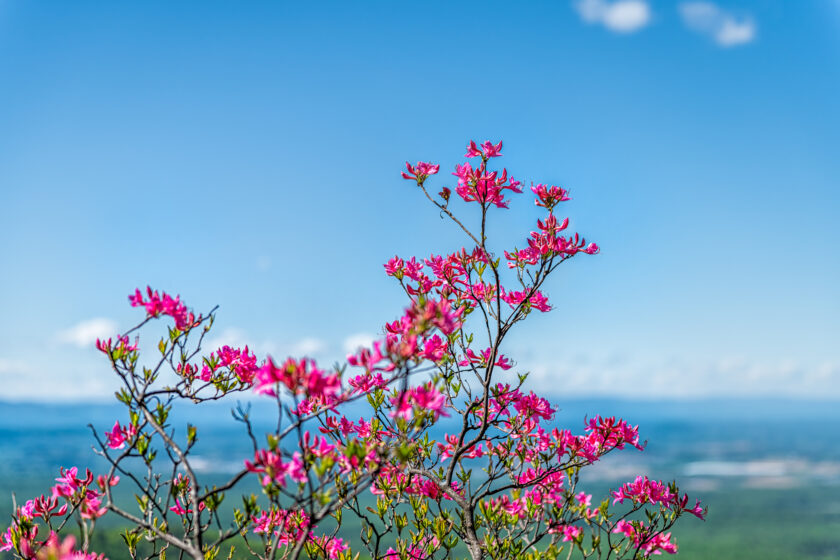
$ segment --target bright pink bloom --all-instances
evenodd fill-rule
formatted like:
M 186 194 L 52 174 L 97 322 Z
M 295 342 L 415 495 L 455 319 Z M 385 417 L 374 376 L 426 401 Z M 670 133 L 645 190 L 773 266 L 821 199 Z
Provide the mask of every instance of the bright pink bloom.
M 193 510 L 186 507 L 182 506 L 180 499 L 176 498 L 175 506 L 168 508 L 177 515 L 183 516 L 189 513 L 193 513 Z M 203 511 L 206 507 L 204 502 L 199 502 L 198 506 L 199 512 Z
M 52 532 L 44 544 L 44 546 L 38 554 L 38 558 L 48 558 L 52 560 L 106 560 L 103 554 L 97 554 L 93 552 L 85 552 L 75 550 L 75 536 L 69 535 L 59 544 L 58 537 L 55 532 Z
M 111 432 L 105 432 L 107 445 L 112 449 L 121 449 L 125 447 L 126 442 L 130 441 L 136 434 L 137 429 L 135 425 L 129 424 L 123 427 L 116 421 Z
M 479 157 L 488 158 L 501 156 L 502 141 L 495 145 L 494 145 L 488 140 L 483 143 L 480 148 L 474 141 L 470 141 L 467 152 L 464 156 L 469 158 L 474 157 Z
M 290 462 L 284 462 L 279 452 L 263 449 L 255 452 L 255 458 L 253 463 L 246 460 L 245 465 L 248 471 L 261 475 L 260 479 L 263 486 L 267 486 L 272 483 L 275 483 L 282 487 L 286 484 L 285 478 L 287 476 L 297 483 L 305 482 L 307 478 L 300 453 L 296 452 L 294 453 Z
M 304 358 L 298 361 L 290 358 L 280 367 L 276 366 L 270 356 L 265 364 L 256 371 L 255 378 L 255 392 L 259 394 L 266 394 L 276 396 L 276 386 L 283 384 L 293 394 L 305 394 L 310 397 L 318 398 L 327 397 L 335 397 L 341 390 L 341 384 L 340 377 L 336 374 L 328 374 L 317 368 L 314 360 Z
M 314 543 L 324 552 L 329 559 L 337 559 L 340 553 L 348 549 L 348 545 L 344 543 L 341 538 L 324 536 L 314 537 L 312 541 Z
M 138 288 L 134 294 L 129 296 L 129 301 L 133 307 L 145 307 L 148 317 L 157 317 L 162 314 L 171 316 L 175 321 L 175 328 L 179 330 L 185 330 L 196 325 L 197 321 L 193 313 L 188 311 L 186 307 L 180 300 L 180 296 L 172 297 L 164 291 L 162 294 L 153 290 L 147 286 L 147 298 L 146 300 Z M 200 321 L 201 317 L 197 320 Z
M 531 187 L 531 189 L 537 196 L 535 203 L 538 206 L 544 207 L 550 210 L 559 202 L 571 200 L 568 196 L 568 191 L 560 187 L 556 186 L 546 187 L 546 185 L 540 184 Z
M 421 410 L 426 411 L 430 411 L 434 414 L 435 420 L 439 415 L 448 416 L 445 411 L 446 401 L 446 397 L 435 388 L 430 382 L 422 386 L 408 389 L 405 393 L 391 397 L 391 402 L 394 408 L 390 414 L 391 417 L 410 419 L 413 415 L 414 408 L 416 407 Z
M 427 340 L 424 345 L 422 353 L 423 357 L 433 362 L 438 362 L 443 359 L 446 349 L 446 343 L 437 335 L 434 336 Z
M 492 353 L 492 348 L 489 347 L 482 351 L 480 356 L 474 353 L 474 352 L 471 348 L 467 348 L 466 355 L 457 363 L 463 367 L 472 364 L 482 368 L 487 367 Z M 510 369 L 513 365 L 511 361 L 502 354 L 498 354 L 497 361 L 493 364 L 504 370 Z
M 404 179 L 415 180 L 418 184 L 422 184 L 428 176 L 439 173 L 439 165 L 437 165 L 425 162 L 419 162 L 414 166 L 407 162 L 406 163 L 407 172 L 403 172 L 401 174 Z
M 648 479 L 646 476 L 638 476 L 634 482 L 629 482 L 623 485 L 619 490 L 612 493 L 614 498 L 613 503 L 623 503 L 625 499 L 629 499 L 635 503 L 640 504 L 650 503 L 670 506 L 674 501 L 676 497 L 670 490 L 667 485 L 661 482 Z

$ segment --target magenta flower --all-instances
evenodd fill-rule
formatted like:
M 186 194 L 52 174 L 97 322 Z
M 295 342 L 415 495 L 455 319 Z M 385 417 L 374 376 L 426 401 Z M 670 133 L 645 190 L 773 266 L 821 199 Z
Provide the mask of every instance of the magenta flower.
M 495 145 L 490 141 L 486 141 L 479 147 L 475 142 L 471 140 L 464 157 L 481 157 L 484 159 L 501 156 L 502 141 Z
M 114 425 L 111 432 L 105 432 L 107 445 L 112 449 L 122 449 L 128 441 L 132 439 L 136 434 L 136 426 L 130 424 L 124 427 L 120 426 L 118 420 Z
M 531 187 L 532 192 L 538 196 L 534 203 L 538 206 L 546 208 L 550 211 L 557 203 L 570 200 L 567 190 L 557 186 L 546 187 L 546 185 L 540 184 Z
M 406 163 L 407 172 L 402 172 L 401 174 L 404 179 L 415 180 L 418 185 L 422 185 L 425 180 L 431 175 L 439 173 L 439 165 L 437 165 L 425 162 L 419 162 L 414 166 L 407 162 Z
M 195 317 L 180 300 L 180 296 L 172 297 L 164 291 L 162 294 L 157 291 L 153 291 L 148 285 L 146 295 L 149 299 L 145 299 L 141 292 L 138 288 L 133 295 L 129 295 L 129 301 L 133 307 L 145 307 L 148 317 L 157 317 L 162 314 L 171 316 L 175 321 L 175 328 L 179 330 L 185 330 L 194 326 L 197 322 Z M 200 321 L 201 317 L 197 320 Z

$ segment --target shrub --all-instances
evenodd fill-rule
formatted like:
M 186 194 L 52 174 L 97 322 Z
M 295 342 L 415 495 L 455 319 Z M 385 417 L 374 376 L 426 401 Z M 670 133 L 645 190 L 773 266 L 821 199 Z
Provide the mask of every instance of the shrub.
M 215 320 L 215 309 L 198 317 L 177 297 L 150 289 L 129 296 L 130 304 L 146 312 L 141 323 L 113 339 L 97 342 L 121 384 L 117 395 L 128 415 L 104 433 L 94 432 L 99 451 L 110 467 L 99 476 L 65 468 L 50 493 L 18 507 L 0 545 L 21 558 L 101 558 L 87 549 L 97 518 L 113 514 L 130 524 L 122 536 L 130 557 L 185 556 L 196 559 L 231 555 L 234 538 L 250 556 L 261 558 L 354 558 L 342 526 L 347 516 L 355 516 L 362 527 L 355 548 L 378 560 L 466 557 L 474 559 L 545 559 L 561 557 L 636 558 L 677 550 L 668 530 L 685 512 L 703 519 L 705 511 L 671 484 L 639 477 L 597 503 L 579 486 L 580 472 L 609 453 L 629 446 L 642 449 L 637 428 L 620 418 L 596 416 L 585 421 L 579 434 L 553 425 L 555 407 L 540 395 L 526 389 L 526 373 L 512 374 L 516 364 L 501 352 L 504 339 L 531 314 L 552 309 L 543 288 L 562 263 L 580 254 L 595 255 L 600 249 L 577 234 L 563 235 L 569 222 L 554 213 L 570 197 L 564 188 L 539 184 L 529 187 L 542 214 L 523 246 L 498 253 L 491 249 L 487 226 L 489 213 L 508 207 L 508 195 L 522 192 L 522 183 L 489 165 L 501 154 L 502 144 L 470 142 L 464 164 L 456 166 L 456 196 L 475 210 L 477 227 L 472 228 L 451 209 L 452 190 L 445 187 L 434 197 L 426 186 L 440 166 L 421 161 L 402 172 L 444 217 L 458 225 L 471 245 L 452 254 L 392 259 L 384 265 L 410 301 L 403 314 L 384 328 L 382 338 L 348 356 L 346 365 L 324 370 L 310 358 L 260 359 L 248 348 L 223 347 L 204 354 L 202 345 Z M 177 426 L 170 416 L 177 401 L 204 403 L 252 392 L 276 403 L 276 428 L 258 439 L 249 411 L 239 405 L 234 412 L 254 450 L 236 474 L 219 486 L 202 485 L 193 467 L 191 454 L 200 432 L 196 425 Z M 168 320 L 168 334 L 141 360 L 139 332 L 160 318 Z M 257 476 L 263 495 L 246 495 L 233 507 L 226 498 L 250 475 Z M 114 485 L 131 487 L 138 509 L 127 509 L 114 502 Z M 71 518 L 79 525 L 78 537 L 62 537 Z M 362 407 L 368 412 L 357 418 L 349 416 Z

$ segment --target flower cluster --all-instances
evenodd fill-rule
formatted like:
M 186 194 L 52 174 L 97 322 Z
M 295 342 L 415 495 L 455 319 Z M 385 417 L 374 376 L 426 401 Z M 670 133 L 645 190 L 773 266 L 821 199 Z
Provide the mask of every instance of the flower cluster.
M 182 331 L 192 327 L 196 324 L 196 318 L 193 313 L 189 311 L 181 301 L 179 296 L 173 297 L 164 292 L 162 294 L 148 286 L 147 285 L 146 298 L 138 288 L 133 295 L 129 295 L 129 301 L 133 307 L 145 307 L 148 317 L 158 317 L 161 315 L 168 315 L 174 319 L 176 329 Z
M 431 175 L 438 174 L 440 166 L 424 162 L 419 162 L 414 166 L 407 162 L 406 163 L 407 172 L 402 172 L 402 178 L 415 180 L 418 184 L 422 185 L 425 180 Z
M 292 547 L 299 541 L 303 539 L 307 548 L 313 555 L 320 554 L 324 557 L 333 560 L 339 558 L 340 554 L 348 549 L 348 545 L 342 539 L 326 535 L 316 536 L 313 530 L 315 528 L 306 512 L 302 510 L 287 510 L 274 507 L 267 511 L 260 511 L 258 515 L 252 516 L 253 528 L 253 533 L 265 536 L 274 535 L 278 547 Z
M 77 467 L 67 469 L 61 468 L 59 477 L 50 492 L 50 497 L 41 496 L 27 501 L 14 512 L 12 524 L 0 536 L 0 552 L 13 551 L 24 559 L 44 558 L 66 560 L 102 560 L 103 556 L 74 550 L 75 542 L 71 537 L 59 544 L 57 534 L 52 530 L 52 518 L 65 516 L 71 513 L 77 513 L 82 520 L 95 520 L 103 516 L 108 510 L 102 503 L 102 498 L 107 487 L 116 485 L 119 481 L 119 477 L 108 478 L 101 475 L 95 478 L 91 471 L 87 470 L 84 478 L 80 478 Z M 51 530 L 46 539 L 41 542 L 37 539 L 40 527 L 35 521 L 40 520 Z
M 634 546 L 642 550 L 646 556 L 659 554 L 663 551 L 672 554 L 677 554 L 677 545 L 671 542 L 671 533 L 652 533 L 648 528 L 647 530 L 642 522 L 629 522 L 621 519 L 616 525 L 613 531 L 615 533 L 622 533 L 633 542 Z
M 121 357 L 137 351 L 138 346 L 137 342 L 130 344 L 127 336 L 119 336 L 115 342 L 110 338 L 106 340 L 100 340 L 98 337 L 95 344 L 98 350 L 108 355 L 113 356 L 117 359 Z
M 285 386 L 292 395 L 305 395 L 311 399 L 321 399 L 329 403 L 334 402 L 336 397 L 341 391 L 341 380 L 339 374 L 329 374 L 318 368 L 314 360 L 306 358 L 298 360 L 289 357 L 279 368 L 270 357 L 263 366 L 257 370 L 255 378 L 254 389 L 257 394 L 265 394 L 276 396 L 278 386 Z
M 229 376 L 234 376 L 241 384 L 251 385 L 259 369 L 256 356 L 250 351 L 247 345 L 243 348 L 232 348 L 226 345 L 211 354 L 204 361 L 199 376 L 201 380 L 207 382 L 218 378 L 220 369 L 224 368 Z
M 135 424 L 130 424 L 123 426 L 117 421 L 110 432 L 105 431 L 106 439 L 106 444 L 112 449 L 121 449 L 125 447 L 126 443 L 133 439 L 137 432 L 137 428 Z
M 698 499 L 693 507 L 687 507 L 688 497 L 684 494 L 681 498 L 678 493 L 675 493 L 672 487 L 659 481 L 651 480 L 644 476 L 639 476 L 633 481 L 625 484 L 616 491 L 611 492 L 614 498 L 613 503 L 623 503 L 626 499 L 636 504 L 657 504 L 676 511 L 684 511 L 697 517 L 701 520 L 705 518 L 705 512 Z
M 271 450 L 262 449 L 255 451 L 254 462 L 245 461 L 246 470 L 259 475 L 263 486 L 274 484 L 285 488 L 287 477 L 296 482 L 301 483 L 307 481 L 307 476 L 300 453 L 296 452 L 292 455 L 291 460 L 287 462 L 283 460 L 281 453 Z
M 177 297 L 148 288 L 128 296 L 132 306 L 144 308 L 146 320 L 166 315 L 176 324 L 159 343 L 160 360 L 150 366 L 140 363 L 137 338 L 132 344 L 126 336 L 96 342 L 125 386 L 116 394 L 129 410 L 129 422 L 116 422 L 99 442 L 113 472 L 125 473 L 140 490 L 135 494 L 143 516 L 125 514 L 110 502 L 110 489 L 118 480 L 64 468 L 48 496 L 29 500 L 15 511 L 12 524 L 0 537 L 0 548 L 27 560 L 104 560 L 88 550 L 88 531 L 109 508 L 137 524 L 123 536 L 133 558 L 143 536 L 159 551 L 166 548 L 192 558 L 222 557 L 218 543 L 251 532 L 245 548 L 254 556 L 344 560 L 352 557 L 350 543 L 338 537 L 344 513 L 354 514 L 361 525 L 360 537 L 372 557 L 385 560 L 446 558 L 463 548 L 473 558 L 563 557 L 645 556 L 678 551 L 668 530 L 685 512 L 704 520 L 707 511 L 672 484 L 641 476 L 613 491 L 600 503 L 580 487 L 580 472 L 611 452 L 628 448 L 644 449 L 637 426 L 614 416 L 593 416 L 575 433 L 559 424 L 556 405 L 524 386 L 527 377 L 503 351 L 508 333 L 533 311 L 551 311 L 545 283 L 559 264 L 577 255 L 599 253 L 599 246 L 568 230 L 570 219 L 554 215 L 559 203 L 570 200 L 567 189 L 540 183 L 530 188 L 539 214 L 523 248 L 493 247 L 487 227 L 490 209 L 507 207 L 523 185 L 504 169 L 489 168 L 502 151 L 502 142 L 468 143 L 464 162 L 455 166 L 456 186 L 442 187 L 436 200 L 426 188 L 441 167 L 433 162 L 407 163 L 401 177 L 414 182 L 441 213 L 463 231 L 473 245 L 425 258 L 393 256 L 383 267 L 410 300 L 401 315 L 384 325 L 380 338 L 348 355 L 346 364 L 325 370 L 309 357 L 261 360 L 247 347 L 223 346 L 206 355 L 200 347 L 216 316 L 196 317 Z M 250 407 L 237 406 L 233 418 L 245 424 L 253 453 L 227 483 L 211 487 L 199 483 L 193 452 L 197 429 L 188 423 L 185 439 L 169 415 L 178 399 L 198 404 L 244 391 L 274 397 L 277 417 L 266 435 L 267 449 L 259 445 Z M 223 497 L 251 473 L 258 477 L 264 497 L 244 496 L 230 516 L 218 513 Z M 72 537 L 60 542 L 50 519 L 62 517 L 59 528 L 74 515 L 84 537 L 80 553 Z M 458 198 L 477 211 L 478 220 L 455 217 Z M 338 526 L 331 533 L 316 534 L 317 525 L 330 516 Z M 168 476 L 152 471 L 161 459 L 171 461 Z M 219 522 L 233 518 L 234 528 L 224 530 Z M 165 364 L 176 374 L 159 377 Z M 44 540 L 37 539 L 44 527 L 51 532 Z M 450 207 L 452 189 L 459 195 Z

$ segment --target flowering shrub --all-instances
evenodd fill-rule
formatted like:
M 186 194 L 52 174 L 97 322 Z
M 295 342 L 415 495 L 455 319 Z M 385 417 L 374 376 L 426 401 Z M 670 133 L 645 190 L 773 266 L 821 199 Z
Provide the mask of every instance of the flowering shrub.
M 570 220 L 556 217 L 556 207 L 570 198 L 564 188 L 539 184 L 530 187 L 542 215 L 521 248 L 509 247 L 500 256 L 490 248 L 487 226 L 489 212 L 508 207 L 511 194 L 523 192 L 522 184 L 504 170 L 490 170 L 490 161 L 501 156 L 502 144 L 471 142 L 465 156 L 469 161 L 455 167 L 455 194 L 475 208 L 478 227 L 470 228 L 450 208 L 452 190 L 444 186 L 435 198 L 425 186 L 440 166 L 420 161 L 403 172 L 442 214 L 463 229 L 471 247 L 422 259 L 394 257 L 383 266 L 409 298 L 404 314 L 384 326 L 382 338 L 348 356 L 346 366 L 324 369 L 308 357 L 291 357 L 282 362 L 256 356 L 249 348 L 222 347 L 205 354 L 201 346 L 215 319 L 215 309 L 198 317 L 177 297 L 150 289 L 129 296 L 130 304 L 145 311 L 144 320 L 124 334 L 97 344 L 121 383 L 116 397 L 126 406 L 128 416 L 94 437 L 110 468 L 97 476 L 65 468 L 49 493 L 17 507 L 10 526 L 0 538 L 0 549 L 25 559 L 101 559 L 87 548 L 98 517 L 116 515 L 131 525 L 122 535 L 130 558 L 137 558 L 141 538 L 151 546 L 142 556 L 165 558 L 167 551 L 196 559 L 232 555 L 232 539 L 252 557 L 349 559 L 362 552 L 377 560 L 411 560 L 459 557 L 483 559 L 598 557 L 639 558 L 678 550 L 669 530 L 684 513 L 703 519 L 706 511 L 671 484 L 640 477 L 619 487 L 599 503 L 579 486 L 580 472 L 616 449 L 642 448 L 637 427 L 620 418 L 594 416 L 577 432 L 554 425 L 555 408 L 544 398 L 525 388 L 526 375 L 505 377 L 516 364 L 500 351 L 507 334 L 532 313 L 551 310 L 543 285 L 562 263 L 580 254 L 595 255 L 600 249 L 577 234 L 564 235 Z M 242 457 L 241 469 L 221 486 L 202 486 L 191 461 L 199 429 L 169 419 L 176 401 L 209 402 L 240 393 L 251 393 L 276 402 L 276 429 L 257 439 L 249 412 L 238 407 L 235 412 L 253 446 L 253 457 Z M 150 321 L 169 318 L 168 335 L 141 361 L 138 334 Z M 222 509 L 224 497 L 252 475 L 263 489 L 263 497 L 243 496 L 240 506 Z M 362 528 L 353 552 L 340 529 L 347 514 L 357 518 Z M 127 510 L 115 502 L 112 488 L 129 484 L 139 507 Z M 58 540 L 71 517 L 79 524 L 79 545 L 72 534 Z M 348 404 L 357 401 L 367 413 L 350 418 Z

